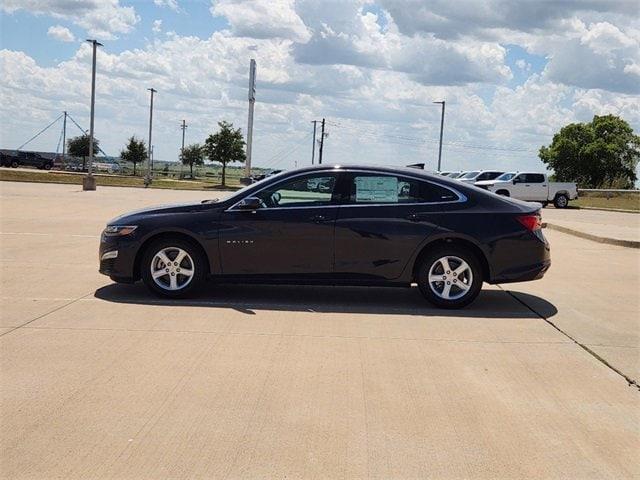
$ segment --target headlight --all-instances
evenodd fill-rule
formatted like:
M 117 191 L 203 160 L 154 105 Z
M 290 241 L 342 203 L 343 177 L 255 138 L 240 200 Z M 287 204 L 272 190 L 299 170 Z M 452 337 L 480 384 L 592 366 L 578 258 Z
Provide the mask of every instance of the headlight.
M 108 225 L 103 232 L 105 236 L 125 236 L 129 235 L 134 232 L 137 228 L 137 226 L 124 226 Z

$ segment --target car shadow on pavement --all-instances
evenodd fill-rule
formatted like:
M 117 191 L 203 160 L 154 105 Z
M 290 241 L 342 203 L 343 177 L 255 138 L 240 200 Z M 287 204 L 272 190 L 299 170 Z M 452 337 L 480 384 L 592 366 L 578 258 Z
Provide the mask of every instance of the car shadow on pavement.
M 122 284 L 111 284 L 96 290 L 95 297 L 109 302 L 129 304 L 162 305 L 177 307 L 198 307 L 229 308 L 252 316 L 258 310 L 339 313 L 350 313 L 492 318 L 549 318 L 557 313 L 555 306 L 542 298 L 515 291 L 515 296 L 504 290 L 484 289 L 470 306 L 457 310 L 445 310 L 434 307 L 423 299 L 417 288 L 346 287 L 340 286 L 288 286 L 207 284 L 203 292 L 188 299 L 171 300 L 158 297 L 151 293 L 140 283 L 132 285 Z

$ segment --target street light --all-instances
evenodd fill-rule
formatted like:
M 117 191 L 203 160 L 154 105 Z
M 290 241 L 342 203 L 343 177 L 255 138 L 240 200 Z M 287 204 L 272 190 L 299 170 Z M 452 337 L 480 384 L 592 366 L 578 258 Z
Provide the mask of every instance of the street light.
M 97 46 L 104 46 L 95 39 L 91 40 L 87 39 L 86 41 L 92 44 L 93 53 L 92 66 L 92 77 L 91 96 L 90 119 L 89 142 L 89 160 L 88 173 L 83 179 L 83 190 L 85 191 L 96 190 L 96 181 L 92 174 L 94 134 L 94 123 L 95 101 L 95 89 L 96 67 L 96 62 Z
M 440 134 L 439 143 L 438 166 L 438 167 L 437 171 L 440 172 L 441 170 L 442 143 L 443 141 L 443 130 L 445 110 L 445 100 L 441 101 L 436 101 L 432 103 L 437 104 L 442 104 L 441 117 Z
M 153 109 L 153 104 L 154 94 L 158 92 L 152 88 L 146 89 L 151 92 L 150 101 L 149 129 L 148 152 L 148 162 L 147 173 L 145 177 L 144 182 L 145 186 L 150 185 L 152 181 L 151 162 L 152 131 Z

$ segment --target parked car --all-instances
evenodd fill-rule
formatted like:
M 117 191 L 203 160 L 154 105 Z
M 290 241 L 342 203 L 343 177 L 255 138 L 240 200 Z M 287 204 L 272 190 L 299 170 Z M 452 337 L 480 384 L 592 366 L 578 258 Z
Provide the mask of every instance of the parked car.
M 117 282 L 133 282 L 140 279 L 156 294 L 171 298 L 188 296 L 201 287 L 207 277 L 219 282 L 405 286 L 417 283 L 421 293 L 431 303 L 444 308 L 461 308 L 475 299 L 484 283 L 502 283 L 540 279 L 550 266 L 550 249 L 541 229 L 540 206 L 492 194 L 463 183 L 410 168 L 325 166 L 321 165 L 282 173 L 245 187 L 224 200 L 207 200 L 198 203 L 150 208 L 123 215 L 109 222 L 102 234 L 99 250 L 100 272 Z M 329 191 L 298 191 L 299 185 L 330 184 Z
M 447 175 L 449 178 L 456 179 L 463 175 L 463 174 L 467 172 L 458 171 L 456 172 L 449 172 Z
M 491 181 L 486 181 L 478 182 L 474 185 L 497 194 L 523 200 L 540 202 L 545 206 L 552 201 L 556 208 L 565 208 L 569 205 L 569 201 L 578 198 L 577 183 L 567 182 L 563 183 L 557 182 L 549 182 L 547 175 L 542 173 L 520 172 L 509 172 Z
M 493 180 L 503 174 L 504 172 L 500 171 L 490 170 L 482 170 L 469 172 L 461 176 L 457 179 L 466 183 L 473 184 L 479 181 Z
M 17 151 L 15 155 L 2 154 L 1 166 L 8 166 L 15 168 L 22 166 L 34 167 L 41 169 L 50 170 L 53 166 L 54 162 L 52 158 L 47 158 L 35 152 L 31 152 Z

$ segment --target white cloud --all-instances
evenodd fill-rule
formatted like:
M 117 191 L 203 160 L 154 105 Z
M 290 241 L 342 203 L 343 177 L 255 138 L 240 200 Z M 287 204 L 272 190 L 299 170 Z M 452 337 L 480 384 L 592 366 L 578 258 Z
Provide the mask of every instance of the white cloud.
M 159 7 L 165 7 L 170 9 L 176 12 L 179 12 L 180 10 L 177 0 L 153 0 L 155 5 Z
M 228 20 L 237 36 L 245 36 L 255 38 L 284 38 L 303 42 L 309 40 L 310 34 L 306 26 L 295 10 L 293 0 L 272 0 L 268 1 L 258 0 L 212 0 L 211 14 L 215 16 L 223 16 Z
M 71 31 L 68 28 L 58 25 L 54 26 L 50 26 L 46 34 L 50 37 L 56 40 L 64 42 L 71 42 L 75 41 L 75 37 Z
M 162 23 L 163 23 L 161 19 L 156 19 L 158 20 L 154 20 L 152 30 L 155 33 L 160 33 L 162 28 Z
M 139 20 L 133 7 L 120 5 L 118 0 L 3 0 L 0 7 L 4 12 L 11 13 L 22 10 L 39 15 L 48 15 L 53 17 L 67 20 L 86 30 L 88 34 L 100 39 L 115 39 L 117 34 L 127 33 L 131 31 Z
M 530 71 L 532 67 L 530 63 L 527 62 L 523 59 L 517 59 L 515 63 L 517 67 L 521 70 L 526 72 Z

